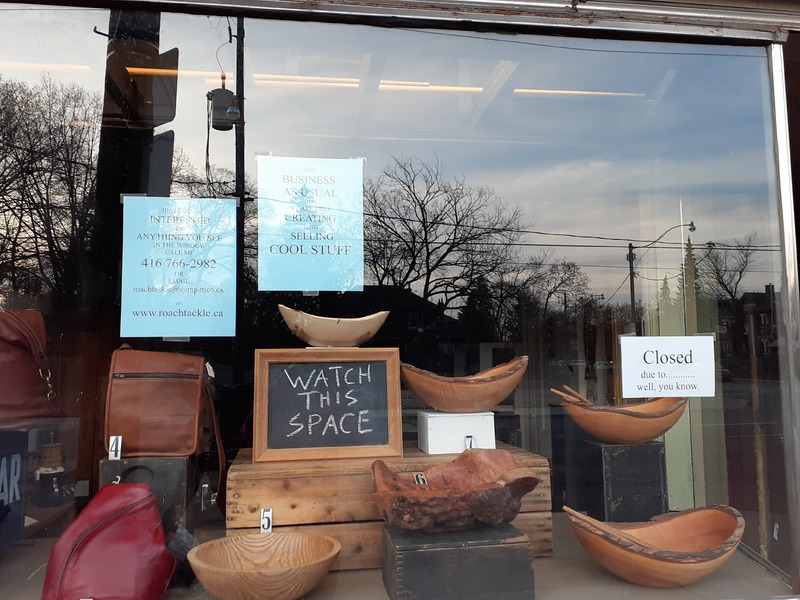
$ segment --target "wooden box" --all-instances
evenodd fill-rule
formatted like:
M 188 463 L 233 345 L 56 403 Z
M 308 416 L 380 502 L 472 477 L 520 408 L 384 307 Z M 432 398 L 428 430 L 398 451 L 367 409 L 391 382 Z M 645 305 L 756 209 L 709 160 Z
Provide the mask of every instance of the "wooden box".
M 271 508 L 274 530 L 316 531 L 334 536 L 342 542 L 342 550 L 332 569 L 380 568 L 381 564 L 381 534 L 384 523 L 375 500 L 375 489 L 371 469 L 372 459 L 362 458 L 304 461 L 283 461 L 252 463 L 251 449 L 241 449 L 227 473 L 226 524 L 229 534 L 258 531 L 262 508 Z M 540 481 L 536 488 L 523 498 L 520 512 L 512 524 L 528 536 L 532 556 L 551 556 L 553 549 L 549 463 L 544 457 L 498 442 L 497 447 L 509 450 L 519 465 L 532 468 Z M 383 459 L 393 471 L 404 473 L 421 472 L 433 465 L 454 460 L 459 454 L 426 455 L 413 442 L 404 446 L 404 457 Z
M 420 533 L 384 526 L 382 535 L 383 579 L 387 593 L 392 600 L 451 600 L 468 598 L 472 600 L 530 600 L 534 598 L 534 574 L 527 535 L 507 523 L 496 526 L 484 526 L 469 530 L 443 533 Z

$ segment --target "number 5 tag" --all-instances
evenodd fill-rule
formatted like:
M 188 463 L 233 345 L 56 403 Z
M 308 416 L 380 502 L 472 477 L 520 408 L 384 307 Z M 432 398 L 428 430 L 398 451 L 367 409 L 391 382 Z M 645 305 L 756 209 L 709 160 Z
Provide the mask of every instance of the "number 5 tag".
M 272 533 L 272 508 L 268 509 L 261 509 L 261 522 L 260 531 L 263 533 Z

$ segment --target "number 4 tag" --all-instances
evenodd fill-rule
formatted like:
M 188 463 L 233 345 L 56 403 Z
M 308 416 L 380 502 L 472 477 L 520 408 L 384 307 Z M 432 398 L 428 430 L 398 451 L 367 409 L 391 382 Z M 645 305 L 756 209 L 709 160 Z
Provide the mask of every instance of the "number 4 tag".
M 122 436 L 110 436 L 109 443 L 109 449 L 108 460 L 121 460 L 122 440 Z

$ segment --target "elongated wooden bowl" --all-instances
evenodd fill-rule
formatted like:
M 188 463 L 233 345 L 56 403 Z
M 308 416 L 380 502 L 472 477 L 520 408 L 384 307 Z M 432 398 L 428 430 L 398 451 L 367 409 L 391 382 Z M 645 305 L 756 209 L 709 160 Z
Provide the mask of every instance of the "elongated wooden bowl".
M 268 534 L 257 533 L 234 535 L 209 541 L 192 548 L 188 554 L 188 560 L 195 574 L 206 590 L 224 600 L 296 600 L 317 586 L 328 572 L 341 549 L 341 543 L 333 537 L 307 532 L 275 532 Z
M 662 397 L 639 403 L 616 406 L 604 406 L 596 405 L 572 391 L 565 392 L 551 388 L 551 391 L 561 397 L 564 408 L 580 428 L 602 442 L 625 444 L 640 444 L 651 442 L 674 426 L 684 413 L 688 399 L 676 397 Z
M 491 368 L 471 376 L 450 377 L 438 375 L 405 363 L 400 363 L 401 377 L 406 386 L 428 406 L 434 409 L 450 413 L 471 413 L 489 410 L 498 404 L 511 394 L 521 381 L 528 364 L 528 356 L 520 356 L 511 361 Z
M 648 587 L 667 588 L 683 586 L 696 582 L 716 570 L 732 556 L 741 540 L 745 525 L 742 515 L 732 507 L 720 505 L 660 515 L 648 522 L 636 523 L 611 523 L 595 520 L 564 505 L 574 533 L 585 550 L 607 570 L 625 580 Z
M 367 316 L 355 318 L 346 318 L 324 317 L 314 315 L 279 304 L 278 308 L 285 322 L 294 335 L 306 342 L 309 346 L 320 347 L 356 347 L 366 342 L 374 336 L 383 324 L 390 311 L 381 311 Z

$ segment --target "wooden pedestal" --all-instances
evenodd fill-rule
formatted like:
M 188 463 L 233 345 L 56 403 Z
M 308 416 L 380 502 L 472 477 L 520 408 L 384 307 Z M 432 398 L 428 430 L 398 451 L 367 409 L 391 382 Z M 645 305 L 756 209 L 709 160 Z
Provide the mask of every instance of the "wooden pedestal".
M 383 580 L 388 596 L 394 600 L 532 600 L 534 596 L 534 574 L 527 535 L 506 523 L 496 526 L 483 526 L 472 530 L 441 533 L 418 533 L 384 526 L 382 538 L 383 558 Z
M 384 523 L 374 499 L 375 489 L 371 470 L 372 458 L 268 462 L 253 464 L 251 450 L 242 448 L 228 471 L 226 503 L 226 524 L 229 534 L 254 532 L 260 528 L 261 508 L 271 508 L 274 530 L 292 530 L 317 531 L 334 536 L 342 542 L 342 549 L 333 570 L 373 568 L 381 568 L 381 536 Z M 511 451 L 517 463 L 533 469 L 540 482 L 537 487 L 523 498 L 520 513 L 512 524 L 528 536 L 532 556 L 540 557 L 551 556 L 553 548 L 549 465 L 546 458 L 498 442 L 497 447 Z M 392 471 L 404 473 L 420 472 L 431 466 L 454 460 L 458 454 L 426 455 L 412 443 L 404 446 L 404 458 L 383 459 Z

